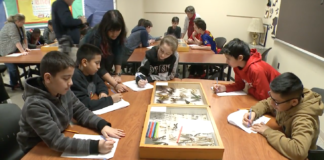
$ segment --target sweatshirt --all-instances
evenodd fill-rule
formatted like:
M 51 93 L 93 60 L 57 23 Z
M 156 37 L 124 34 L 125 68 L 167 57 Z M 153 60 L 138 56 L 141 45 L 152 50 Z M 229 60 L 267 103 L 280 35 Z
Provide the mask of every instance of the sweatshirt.
M 318 138 L 320 130 L 320 124 L 319 118 L 323 113 L 324 108 L 323 103 L 319 94 L 312 91 L 308 89 L 303 89 L 304 97 L 298 105 L 286 111 L 281 112 L 274 110 L 271 106 L 271 98 L 261 101 L 251 108 L 256 114 L 256 119 L 266 113 L 275 113 L 276 121 L 280 127 L 282 127 L 283 132 L 269 128 L 264 131 L 263 135 L 267 140 L 269 144 L 273 147 L 279 152 L 286 157 L 293 160 L 304 160 L 307 158 L 309 150 L 317 150 L 316 142 Z
M 181 37 L 181 27 L 177 26 L 174 30 L 172 26 L 170 26 L 169 28 L 168 26 L 167 33 L 165 34 L 169 35 L 173 35 L 177 38 L 180 39 Z
M 41 37 L 40 35 L 39 39 L 34 39 L 32 36 L 32 34 L 33 30 L 30 30 L 26 32 L 28 44 L 28 48 L 31 49 L 35 49 L 38 47 L 36 46 L 42 44 L 44 45 L 45 44 L 45 40 L 42 35 Z
M 134 32 L 131 33 L 127 39 L 125 45 L 131 52 L 135 51 L 133 50 L 140 46 L 141 43 L 142 45 L 142 47 L 148 47 L 149 45 L 148 41 L 149 37 L 148 35 L 149 35 L 145 27 L 142 26 L 134 28 Z
M 156 80 L 165 81 L 171 80 L 175 78 L 176 73 L 178 65 L 179 57 L 179 55 L 177 51 L 169 57 L 162 61 L 158 61 L 158 46 L 153 46 L 151 50 L 146 51 L 146 55 L 144 59 L 141 63 L 141 65 L 138 70 L 140 74 L 139 73 L 140 77 L 135 75 L 136 83 L 141 79 L 146 79 L 149 81 L 147 82 L 152 82 Z
M 19 122 L 20 130 L 17 135 L 17 141 L 21 149 L 26 153 L 36 145 L 42 141 L 53 150 L 60 152 L 65 152 L 82 155 L 94 154 L 98 154 L 98 147 L 99 141 L 95 140 L 84 140 L 65 137 L 62 132 L 68 127 L 72 119 L 75 119 L 80 125 L 94 129 L 100 132 L 106 125 L 111 126 L 110 123 L 95 115 L 82 104 L 70 89 L 65 95 L 59 95 L 55 97 L 50 94 L 43 83 L 42 78 L 38 77 L 34 77 L 26 80 L 23 98 L 25 102 L 22 110 L 21 117 Z
M 73 82 L 73 84 L 71 87 L 71 89 L 77 97 L 88 109 L 92 111 L 104 108 L 113 104 L 113 101 L 111 96 L 107 97 L 104 97 L 97 100 L 91 100 L 91 97 L 95 94 L 99 95 L 101 93 L 106 93 L 108 96 L 108 90 L 102 79 L 96 74 L 87 76 L 86 77 L 80 69 L 76 68 L 74 72 L 74 74 L 72 78 Z
M 54 43 L 55 38 L 56 40 L 55 33 L 54 31 L 50 31 L 50 29 L 48 27 L 44 29 L 43 38 L 44 36 L 45 42 L 46 44 L 50 44 Z
M 148 39 L 150 40 L 151 39 L 155 39 L 153 40 L 158 41 L 162 39 L 162 37 L 161 36 L 155 37 L 151 36 L 153 35 L 148 34 Z M 131 34 L 132 33 L 138 30 L 139 27 L 144 27 L 142 26 L 136 26 L 131 30 Z
M 262 100 L 267 98 L 269 97 L 268 92 L 270 89 L 269 85 L 271 81 L 275 78 L 281 74 L 270 65 L 262 60 L 262 57 L 260 53 L 255 49 L 251 49 L 251 53 L 250 57 L 243 68 L 236 67 L 234 68 L 235 76 L 235 83 L 226 85 L 226 91 L 229 92 L 243 90 L 246 84 L 250 88 L 248 89 L 248 93 L 258 100 Z

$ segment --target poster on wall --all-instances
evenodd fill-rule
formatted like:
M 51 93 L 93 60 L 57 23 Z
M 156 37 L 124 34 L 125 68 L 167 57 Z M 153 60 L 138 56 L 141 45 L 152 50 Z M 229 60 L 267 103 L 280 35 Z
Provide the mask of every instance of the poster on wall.
M 47 23 L 51 18 L 51 9 L 52 3 L 56 0 L 16 0 L 18 12 L 24 14 L 26 18 L 25 23 L 28 24 L 43 23 Z M 70 5 L 70 9 L 72 12 L 72 9 Z

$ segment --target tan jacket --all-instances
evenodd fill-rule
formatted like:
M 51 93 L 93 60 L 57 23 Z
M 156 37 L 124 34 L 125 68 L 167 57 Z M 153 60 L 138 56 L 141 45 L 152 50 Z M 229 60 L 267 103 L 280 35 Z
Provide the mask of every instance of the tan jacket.
M 284 133 L 280 131 L 269 128 L 262 135 L 266 137 L 269 144 L 286 157 L 293 160 L 305 160 L 308 155 L 308 151 L 311 149 L 316 149 L 316 141 L 317 141 L 320 129 L 319 122 L 319 118 L 323 113 L 324 106 L 320 95 L 307 89 L 304 89 L 304 98 L 302 99 L 300 104 L 284 112 L 276 112 L 271 106 L 271 98 L 261 101 L 251 108 L 256 114 L 256 119 L 266 113 L 274 113 L 276 116 L 276 120 L 279 125 L 283 129 Z

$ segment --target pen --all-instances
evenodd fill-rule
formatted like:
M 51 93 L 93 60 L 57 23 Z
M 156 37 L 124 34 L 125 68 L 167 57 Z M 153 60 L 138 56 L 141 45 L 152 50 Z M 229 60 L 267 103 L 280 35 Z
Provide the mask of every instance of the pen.
M 64 130 L 67 132 L 76 133 L 80 133 L 78 131 L 68 130 Z
M 249 120 L 250 121 L 251 121 L 251 117 L 252 109 L 251 107 L 250 109 L 249 113 L 250 111 L 249 116 Z M 250 126 L 250 122 L 249 123 L 248 126 L 249 128 Z
M 38 41 L 37 43 L 40 45 L 42 44 Z
M 218 85 L 218 77 L 216 77 L 216 85 Z M 217 87 L 216 89 L 215 87 L 216 91 L 218 91 Z
M 176 144 L 177 143 L 178 143 L 180 138 L 183 127 L 182 125 L 178 136 Z
M 112 89 L 111 88 L 111 92 L 115 94 L 117 93 Z

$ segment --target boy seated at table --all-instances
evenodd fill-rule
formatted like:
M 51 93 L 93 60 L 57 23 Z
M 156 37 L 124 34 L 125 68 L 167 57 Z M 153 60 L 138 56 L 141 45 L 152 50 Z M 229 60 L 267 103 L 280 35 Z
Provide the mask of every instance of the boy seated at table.
M 115 142 L 110 137 L 120 138 L 126 135 L 121 131 L 123 130 L 111 128 L 111 124 L 103 119 L 94 114 L 88 109 L 78 99 L 70 89 L 72 82 L 72 78 L 75 67 L 74 61 L 67 55 L 61 52 L 53 51 L 46 54 L 41 61 L 40 66 L 41 77 L 35 77 L 26 80 L 23 98 L 25 102 L 22 110 L 22 114 L 19 122 L 20 130 L 17 135 L 17 140 L 22 150 L 26 153 L 36 145 L 42 141 L 49 147 L 54 150 L 60 152 L 65 152 L 82 155 L 97 154 L 101 153 L 104 154 L 110 152 Z M 68 128 L 72 120 L 73 117 L 80 125 L 94 129 L 103 134 L 105 140 L 84 140 L 65 137 L 63 132 Z
M 181 37 L 181 27 L 178 26 L 179 22 L 179 18 L 177 17 L 173 17 L 172 20 L 172 26 L 168 27 L 166 35 L 173 35 L 177 38 L 180 39 Z
M 270 65 L 262 60 L 262 55 L 255 49 L 250 49 L 248 45 L 244 42 L 236 38 L 231 41 L 222 49 L 220 53 L 225 55 L 227 60 L 226 62 L 229 66 L 233 67 L 235 75 L 235 83 L 226 85 L 215 84 L 214 89 L 217 93 L 222 92 L 228 92 L 239 91 L 243 90 L 247 86 L 248 88 L 248 93 L 258 100 L 262 100 L 269 97 L 268 92 L 270 90 L 269 85 L 271 81 L 275 78 L 281 74 Z
M 101 56 L 101 50 L 95 46 L 88 44 L 84 44 L 78 49 L 77 54 L 77 66 L 75 70 L 72 78 L 73 82 L 71 89 L 79 100 L 90 110 L 92 111 L 104 108 L 113 104 L 120 101 L 123 96 L 119 93 L 115 94 L 111 96 L 108 96 L 108 89 L 103 80 L 97 74 L 98 69 L 100 68 Z M 92 100 L 92 99 L 95 94 L 98 95 L 98 100 Z
M 194 21 L 194 32 L 192 35 L 194 38 L 194 43 L 198 45 L 199 46 L 191 46 L 192 49 L 207 50 L 212 50 L 215 54 L 217 53 L 216 48 L 216 44 L 214 39 L 212 35 L 206 28 L 207 27 L 205 21 L 200 18 L 196 18 Z M 202 65 L 191 65 L 189 69 L 189 78 L 205 78 L 206 74 L 204 70 L 207 69 Z M 197 35 L 200 35 L 200 40 L 194 37 Z
M 140 20 L 139 18 L 138 25 L 134 27 L 131 31 L 131 33 L 132 33 L 138 30 L 138 28 L 144 26 L 144 24 L 146 20 L 146 19 L 141 18 Z M 149 34 L 148 36 L 150 37 L 147 39 L 152 39 L 156 41 L 158 41 L 162 39 L 162 36 L 154 37 L 153 36 Z
M 28 31 L 27 30 L 26 36 L 27 34 L 28 48 L 31 49 L 40 49 L 43 45 L 44 47 L 45 41 L 45 40 L 41 34 L 40 29 L 38 28 L 34 28 L 36 29 L 32 29 Z
M 303 87 L 301 80 L 294 74 L 287 72 L 289 73 L 284 73 L 275 78 L 270 84 L 269 98 L 261 101 L 252 107 L 251 118 L 250 120 L 249 117 L 250 113 L 246 113 L 243 118 L 243 125 L 250 126 L 254 120 L 267 113 L 274 114 L 276 121 L 280 127 L 282 127 L 283 132 L 269 128 L 266 124 L 254 124 L 251 129 L 263 135 L 271 146 L 287 158 L 295 160 L 305 160 L 308 155 L 308 151 L 317 149 L 316 143 L 320 131 L 319 118 L 323 113 L 324 108 L 321 95 Z
M 43 36 L 46 44 L 51 44 L 55 42 L 56 40 L 56 38 L 52 23 L 52 20 L 49 20 L 48 23 L 48 27 L 44 29 L 44 31 Z
M 174 79 L 176 74 L 177 68 L 178 67 L 179 55 L 177 51 L 178 44 L 178 40 L 174 36 L 170 35 L 168 35 L 163 38 L 158 46 L 154 46 L 151 50 L 146 51 L 146 55 L 139 68 L 138 71 L 135 76 L 136 82 L 139 87 L 144 87 L 148 82 L 152 82 L 156 80 L 162 81 L 166 81 Z

